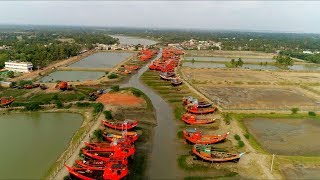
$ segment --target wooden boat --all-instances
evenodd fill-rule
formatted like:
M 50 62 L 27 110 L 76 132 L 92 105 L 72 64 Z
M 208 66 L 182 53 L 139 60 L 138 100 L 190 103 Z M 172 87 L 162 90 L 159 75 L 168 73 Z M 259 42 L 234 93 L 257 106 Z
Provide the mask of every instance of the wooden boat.
M 105 180 L 119 180 L 123 178 L 129 174 L 128 166 L 120 163 L 117 164 L 108 164 L 105 170 L 104 169 L 103 178 Z
M 77 160 L 75 161 L 78 166 L 89 169 L 90 170 L 104 170 L 108 162 L 99 160 L 90 159 L 88 160 Z
M 212 106 L 212 103 L 209 103 L 205 101 L 197 101 L 199 100 L 191 96 L 186 96 L 188 97 L 184 97 L 183 100 L 182 99 L 184 105 L 195 104 L 197 104 L 197 107 L 202 108 L 204 108 Z
M 117 144 L 117 142 L 115 141 L 111 143 L 92 143 L 84 142 L 86 146 L 87 147 L 93 150 L 102 151 L 106 151 L 113 152 L 117 153 L 122 154 L 127 157 L 134 155 L 134 154 L 136 150 L 134 146 L 135 145 L 121 144 Z
M 138 134 L 136 132 L 124 131 L 120 133 L 118 133 L 104 132 L 103 135 L 104 139 L 110 142 L 114 142 L 113 141 L 115 138 L 119 144 L 124 143 L 134 143 L 138 138 Z
M 174 86 L 178 86 L 182 84 L 184 82 L 179 78 L 175 78 L 171 80 L 171 84 Z
M 95 180 L 100 178 L 98 177 L 102 177 L 104 172 L 103 170 L 90 170 L 86 168 L 77 168 L 68 166 L 65 164 L 66 167 L 71 177 L 74 177 L 75 179 L 88 180 Z
M 192 149 L 192 153 L 198 157 L 196 158 L 200 158 L 206 161 L 215 162 L 225 162 L 229 161 L 238 162 L 241 156 L 245 154 L 244 153 L 236 154 L 225 152 L 215 151 L 212 145 L 201 145 L 195 144 Z
M 49 88 L 45 85 L 45 84 L 41 84 L 40 87 L 40 89 L 45 90 Z
M 184 113 L 186 114 L 183 114 L 182 119 L 185 123 L 190 124 L 209 124 L 214 122 L 216 120 L 214 119 L 198 119 L 193 115 L 188 113 Z
M 223 135 L 203 135 L 201 131 L 195 128 L 193 129 L 189 129 L 183 130 L 183 134 L 185 138 L 188 142 L 190 142 L 194 144 L 212 144 L 220 142 L 225 140 L 227 137 L 229 133 L 229 132 Z
M 123 163 L 124 164 L 128 164 L 128 161 L 126 155 L 127 154 L 115 152 L 109 151 L 91 150 L 82 149 L 83 154 L 87 157 L 98 160 L 110 162 L 108 161 L 119 161 Z
M 8 98 L 1 98 L 0 101 L 1 102 L 0 106 L 8 106 L 13 103 L 15 99 L 11 96 Z
M 188 106 L 186 107 L 186 111 L 193 114 L 206 114 L 213 113 L 216 109 L 216 107 L 208 108 L 198 108 L 198 106 L 196 105 L 194 105 L 190 107 Z
M 138 125 L 138 121 L 136 120 L 128 120 L 128 119 L 121 122 L 111 122 L 106 120 L 102 120 L 102 122 L 104 126 L 118 130 L 128 130 L 132 129 Z
M 161 79 L 169 81 L 170 80 L 174 79 L 174 77 L 166 75 L 166 73 L 162 73 L 159 75 Z

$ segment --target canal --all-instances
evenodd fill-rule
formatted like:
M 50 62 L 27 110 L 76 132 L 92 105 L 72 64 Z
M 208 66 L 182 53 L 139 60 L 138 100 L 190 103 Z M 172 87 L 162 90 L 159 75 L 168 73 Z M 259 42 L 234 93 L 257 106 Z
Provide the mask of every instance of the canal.
M 139 70 L 137 74 L 133 75 L 130 80 L 125 84 L 121 87 L 132 87 L 137 88 L 144 92 L 151 100 L 156 112 L 157 125 L 154 130 L 154 135 L 153 139 L 152 151 L 150 159 L 148 163 L 147 174 L 148 178 L 153 179 L 161 178 L 162 179 L 174 179 L 178 176 L 177 172 L 178 170 L 177 166 L 176 145 L 175 140 L 176 128 L 176 124 L 174 123 L 173 114 L 172 110 L 169 104 L 166 102 L 157 94 L 151 89 L 144 85 L 140 80 L 140 76 L 147 70 L 148 70 L 148 66 L 145 66 Z M 158 53 L 158 57 L 154 58 L 155 59 L 161 58 L 162 50 Z

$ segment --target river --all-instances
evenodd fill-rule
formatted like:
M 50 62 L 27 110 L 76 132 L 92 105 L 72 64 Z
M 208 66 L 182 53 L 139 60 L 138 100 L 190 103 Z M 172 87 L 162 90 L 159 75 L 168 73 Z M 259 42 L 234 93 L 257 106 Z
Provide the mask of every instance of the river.
M 172 109 L 171 109 L 170 105 L 166 102 L 157 94 L 151 89 L 143 84 L 140 80 L 140 76 L 147 70 L 148 70 L 148 66 L 144 66 L 134 75 L 130 79 L 126 84 L 122 85 L 122 87 L 131 87 L 138 88 L 148 96 L 152 102 L 156 112 L 157 125 L 154 130 L 153 142 L 151 156 L 148 163 L 147 174 L 148 178 L 153 179 L 174 179 L 178 176 L 177 171 L 178 171 L 177 166 L 176 145 L 175 140 L 176 136 L 176 126 L 174 122 Z M 158 55 L 155 59 L 161 58 L 162 50 L 158 54 Z

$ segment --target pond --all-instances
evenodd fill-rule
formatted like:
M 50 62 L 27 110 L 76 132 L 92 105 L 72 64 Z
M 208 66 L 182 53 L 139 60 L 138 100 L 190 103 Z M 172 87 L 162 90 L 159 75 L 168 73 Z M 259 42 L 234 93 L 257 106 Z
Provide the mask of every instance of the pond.
M 40 179 L 47 172 L 50 167 L 60 155 L 67 147 L 72 136 L 80 126 L 83 118 L 80 114 L 68 113 L 43 113 L 36 112 L 32 113 L 13 113 L 0 115 L 0 141 L 3 143 L 0 152 L 0 179 Z
M 133 54 L 134 53 L 122 52 L 98 52 L 87 57 L 68 66 L 69 67 L 91 68 L 111 68 L 123 61 Z
M 131 36 L 115 35 L 109 35 L 114 38 L 118 38 L 120 42 L 120 44 L 135 45 L 141 44 L 142 45 L 152 45 L 157 43 L 157 42 L 153 40 L 147 39 L 136 37 Z
M 196 61 L 209 61 L 226 62 L 230 62 L 231 58 L 232 59 L 238 60 L 239 57 L 233 57 L 235 58 L 229 57 L 214 57 L 206 56 L 208 57 L 202 56 L 188 56 L 183 59 L 188 60 L 192 60 L 194 59 Z M 241 59 L 245 62 L 276 62 L 271 58 L 243 58 Z
M 187 67 L 196 68 L 226 68 L 225 64 L 223 63 L 215 63 L 197 62 L 194 63 L 190 62 L 185 62 L 184 61 L 183 66 Z M 264 70 L 278 70 L 279 68 L 275 66 L 270 65 L 266 65 L 250 64 L 244 64 L 241 68 L 245 69 Z
M 249 131 L 254 137 L 261 145 L 264 149 L 271 153 L 282 155 L 320 155 L 320 141 L 315 140 L 315 137 L 320 137 L 320 121 L 316 120 L 308 119 L 279 119 L 257 118 L 252 119 L 244 119 L 244 122 Z
M 104 75 L 105 75 L 105 72 L 86 71 L 55 71 L 45 76 L 38 80 L 40 82 L 55 82 L 59 80 L 60 81 L 67 81 L 71 82 L 78 81 L 95 80 L 98 79 Z

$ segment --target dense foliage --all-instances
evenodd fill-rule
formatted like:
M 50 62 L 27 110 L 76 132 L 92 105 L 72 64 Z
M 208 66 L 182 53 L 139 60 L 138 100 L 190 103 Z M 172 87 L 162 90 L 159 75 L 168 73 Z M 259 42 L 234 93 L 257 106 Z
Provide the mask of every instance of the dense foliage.
M 279 56 L 274 56 L 273 59 L 276 60 L 277 65 L 284 67 L 292 66 L 294 63 L 294 61 L 291 57 L 287 56 L 277 55 Z

